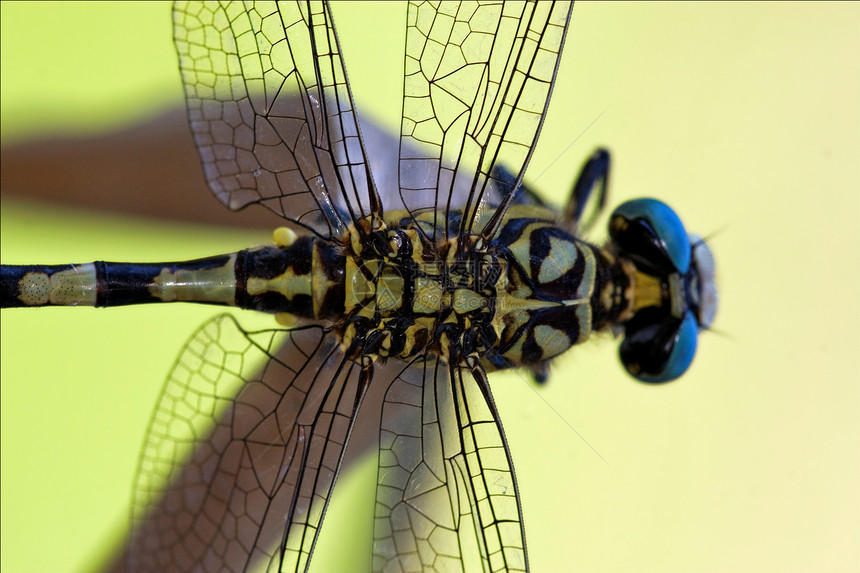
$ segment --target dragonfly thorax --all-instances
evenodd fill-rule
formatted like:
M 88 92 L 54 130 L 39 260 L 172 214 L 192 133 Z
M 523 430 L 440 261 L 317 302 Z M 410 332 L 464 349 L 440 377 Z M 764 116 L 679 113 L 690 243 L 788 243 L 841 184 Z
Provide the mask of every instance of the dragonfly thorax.
M 506 262 L 505 284 L 498 303 L 495 321 L 500 336 L 499 351 L 505 366 L 526 366 L 541 374 L 548 361 L 590 337 L 592 333 L 608 329 L 628 315 L 632 299 L 630 266 L 607 251 L 577 238 L 556 224 L 551 214 L 538 209 L 519 209 L 515 207 L 491 245 Z
M 429 351 L 448 361 L 456 362 L 466 355 L 482 356 L 496 348 L 498 339 L 493 324 L 499 279 L 504 270 L 503 262 L 489 252 L 474 252 L 464 256 L 460 253 L 458 239 L 435 241 L 409 217 L 400 218 L 398 213 L 389 219 L 391 225 L 374 230 L 360 241 L 352 240 L 353 250 L 345 259 L 344 318 L 334 326 L 341 334 L 341 345 L 349 355 L 384 359 L 395 357 L 405 360 Z
M 398 214 L 387 218 L 389 224 L 370 232 L 363 240 L 352 240 L 353 252 L 344 257 L 344 319 L 335 324 L 345 351 L 353 357 L 406 359 L 430 351 L 448 362 L 460 363 L 470 356 L 478 358 L 490 370 L 522 366 L 543 370 L 547 361 L 589 337 L 591 333 L 609 327 L 630 311 L 630 270 L 605 251 L 571 236 L 540 210 L 513 207 L 499 234 L 482 248 L 476 250 L 474 237 L 460 236 L 434 241 L 428 237 L 446 237 L 442 228 Z

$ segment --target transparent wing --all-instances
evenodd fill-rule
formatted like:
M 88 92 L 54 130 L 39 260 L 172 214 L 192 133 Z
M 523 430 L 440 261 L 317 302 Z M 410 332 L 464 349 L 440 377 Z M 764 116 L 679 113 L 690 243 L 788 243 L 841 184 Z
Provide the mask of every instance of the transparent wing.
M 216 197 L 230 209 L 238 210 L 250 204 L 260 204 L 326 238 L 340 237 L 352 218 L 370 213 L 372 186 L 358 129 L 352 99 L 329 8 L 321 2 L 176 2 L 174 9 L 174 35 L 186 96 L 189 121 L 209 185 Z
M 468 370 L 430 359 L 416 367 L 406 370 L 392 383 L 385 397 L 380 434 L 379 470 L 374 535 L 374 572 L 420 571 L 495 572 L 524 571 L 528 569 L 518 492 L 506 440 L 490 394 Z
M 400 185 L 403 202 L 411 212 L 432 208 L 443 213 L 466 206 L 460 232 L 470 232 L 474 219 L 484 219 L 482 211 L 496 207 L 504 200 L 504 193 L 518 186 L 533 150 L 548 105 L 571 8 L 571 2 L 536 2 L 439 3 L 415 2 L 408 8 L 403 110 L 401 129 Z M 491 184 L 491 176 L 496 165 L 502 165 L 517 177 L 514 186 Z
M 168 378 L 148 430 L 136 478 L 132 514 L 132 536 L 125 558 L 128 571 L 245 571 L 262 564 L 269 571 L 303 571 L 308 563 L 354 418 L 358 370 L 344 357 L 325 330 L 317 326 L 294 330 L 243 331 L 228 314 L 205 323 L 189 341 Z

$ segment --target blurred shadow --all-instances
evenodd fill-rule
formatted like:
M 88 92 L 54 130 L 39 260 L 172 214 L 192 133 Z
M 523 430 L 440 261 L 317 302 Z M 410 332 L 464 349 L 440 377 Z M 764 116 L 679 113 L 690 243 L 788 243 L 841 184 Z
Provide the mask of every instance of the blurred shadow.
M 177 108 L 166 111 L 158 116 L 116 131 L 91 136 L 48 138 L 2 145 L 0 156 L 0 187 L 4 199 L 11 198 L 47 202 L 57 205 L 159 219 L 165 221 L 188 222 L 244 228 L 273 228 L 284 225 L 283 219 L 264 209 L 232 212 L 214 198 L 205 181 L 198 154 L 191 136 L 184 108 Z

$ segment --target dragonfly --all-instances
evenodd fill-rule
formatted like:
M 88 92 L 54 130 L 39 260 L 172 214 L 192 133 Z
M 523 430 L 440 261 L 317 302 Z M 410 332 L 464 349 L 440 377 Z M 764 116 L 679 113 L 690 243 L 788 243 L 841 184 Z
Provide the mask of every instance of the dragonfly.
M 522 368 L 542 383 L 553 359 L 596 333 L 611 331 L 621 338 L 619 358 L 630 375 L 647 384 L 678 379 L 692 364 L 699 333 L 713 322 L 717 305 L 713 257 L 705 241 L 687 232 L 672 208 L 648 197 L 622 203 L 610 214 L 607 244 L 597 246 L 580 238 L 608 199 L 610 152 L 599 148 L 585 161 L 562 211 L 551 206 L 522 181 L 546 115 L 572 11 L 572 2 L 413 2 L 407 10 L 401 130 L 398 139 L 389 142 L 358 119 L 329 5 L 317 2 L 177 2 L 173 9 L 174 38 L 186 97 L 188 118 L 209 188 L 232 211 L 255 205 L 279 214 L 288 225 L 274 231 L 272 244 L 186 262 L 1 266 L 0 301 L 2 308 L 81 305 L 102 307 L 165 302 L 189 302 L 238 307 L 273 314 L 280 327 L 245 331 L 230 314 L 205 322 L 186 344 L 168 376 L 147 431 L 134 485 L 131 535 L 121 560 L 131 571 L 308 571 L 332 491 L 349 449 L 374 438 L 378 464 L 371 571 L 529 571 L 525 529 L 513 461 L 488 378 L 495 371 Z

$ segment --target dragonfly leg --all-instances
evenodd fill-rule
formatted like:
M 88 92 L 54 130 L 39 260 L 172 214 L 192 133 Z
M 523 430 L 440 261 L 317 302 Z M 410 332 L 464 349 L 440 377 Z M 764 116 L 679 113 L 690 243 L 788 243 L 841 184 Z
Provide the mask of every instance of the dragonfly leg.
M 373 377 L 374 370 L 373 361 L 369 356 L 362 356 L 360 360 L 361 368 L 358 381 L 358 389 L 356 393 L 352 414 L 353 420 L 358 410 L 360 404 L 368 388 Z
M 495 181 L 500 190 L 500 194 L 503 196 L 507 194 L 516 181 L 516 176 L 502 165 L 494 166 L 491 178 Z M 547 205 L 532 189 L 521 183 L 514 192 L 515 195 L 512 204 L 517 205 L 535 205 L 543 207 L 547 207 Z
M 599 213 L 604 208 L 609 186 L 610 156 L 609 151 L 599 147 L 583 165 L 571 192 L 570 197 L 564 211 L 564 220 L 571 228 L 580 231 L 590 228 Z M 596 199 L 597 204 L 586 222 L 580 225 L 580 220 L 591 195 L 596 187 L 598 192 Z
M 544 385 L 547 381 L 549 377 L 549 373 L 550 365 L 549 360 L 532 365 L 530 371 L 533 381 L 538 385 Z

